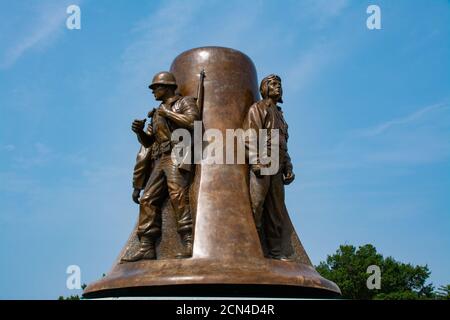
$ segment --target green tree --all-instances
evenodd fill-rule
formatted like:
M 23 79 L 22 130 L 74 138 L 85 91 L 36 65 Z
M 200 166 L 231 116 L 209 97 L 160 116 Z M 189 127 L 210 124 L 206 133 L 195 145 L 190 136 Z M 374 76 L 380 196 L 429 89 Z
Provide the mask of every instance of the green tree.
M 440 286 L 436 294 L 437 299 L 444 300 L 450 300 L 450 284 L 449 284 L 445 286 Z
M 58 300 L 79 300 L 82 298 L 78 295 L 71 295 L 67 297 L 61 296 L 58 297 Z M 82 291 L 83 290 L 88 286 L 86 284 L 82 284 L 81 287 Z
M 423 266 L 416 266 L 399 262 L 390 257 L 386 258 L 379 254 L 374 246 L 367 244 L 356 249 L 353 245 L 341 245 L 335 254 L 328 256 L 325 262 L 321 262 L 316 268 L 319 273 L 326 278 L 336 283 L 341 289 L 343 298 L 354 299 L 429 299 L 435 297 L 434 289 L 432 284 L 425 284 L 431 273 L 427 265 Z M 369 289 L 367 286 L 367 279 L 371 275 L 367 273 L 367 268 L 371 265 L 375 265 L 379 267 L 381 271 L 381 289 Z

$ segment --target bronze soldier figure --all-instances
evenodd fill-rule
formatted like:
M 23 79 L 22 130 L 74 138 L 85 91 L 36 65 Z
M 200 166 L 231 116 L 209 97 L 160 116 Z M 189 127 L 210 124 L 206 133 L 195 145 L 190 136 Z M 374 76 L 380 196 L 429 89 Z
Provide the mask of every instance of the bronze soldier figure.
M 133 189 L 132 198 L 135 203 L 139 204 L 140 193 L 145 187 L 147 183 L 151 170 L 152 161 L 151 156 L 151 147 L 147 148 L 141 145 L 136 158 L 136 162 L 133 173 L 133 183 L 132 181 Z M 151 136 L 152 130 L 152 124 L 150 123 L 147 127 L 147 134 Z M 153 109 L 147 116 L 152 117 L 156 109 Z M 145 122 L 145 119 L 142 121 Z
M 151 147 L 147 148 L 141 145 L 136 157 L 136 161 L 135 166 L 133 172 L 133 178 L 132 183 L 133 189 L 132 198 L 135 203 L 140 204 L 139 201 L 141 191 L 145 188 L 152 168 Z M 156 108 L 153 108 L 148 114 L 148 118 L 152 119 L 156 111 Z M 150 135 L 152 134 L 152 122 L 150 122 L 147 127 L 147 134 Z M 139 121 L 145 123 L 146 119 Z
M 292 231 L 288 219 L 288 213 L 285 205 L 284 186 L 291 183 L 295 177 L 287 147 L 288 135 L 288 125 L 284 119 L 281 107 L 277 106 L 277 102 L 282 103 L 282 90 L 280 77 L 272 74 L 262 80 L 260 86 L 260 92 L 263 99 L 253 104 L 250 108 L 243 125 L 244 129 L 255 129 L 258 134 L 260 129 L 267 129 L 270 135 L 270 129 L 279 129 L 279 168 L 278 172 L 272 175 L 261 175 L 261 171 L 262 165 L 259 160 L 259 154 L 257 157 L 257 163 L 250 166 L 250 195 L 255 222 L 261 242 L 265 244 L 268 250 L 268 257 L 276 259 L 290 261 L 288 257 L 290 249 L 290 238 Z M 267 150 L 270 150 L 270 142 Z
M 145 120 L 135 120 L 132 125 L 132 129 L 137 135 L 139 141 L 143 147 L 138 155 L 133 182 L 134 186 L 133 200 L 139 200 L 139 219 L 137 234 L 140 242 L 140 249 L 131 257 L 122 259 L 122 261 L 136 261 L 144 259 L 156 259 L 155 241 L 161 234 L 161 206 L 168 195 L 175 212 L 177 221 L 177 230 L 181 237 L 185 251 L 178 254 L 176 258 L 189 258 L 192 254 L 193 237 L 192 232 L 192 219 L 189 201 L 189 189 L 192 178 L 191 171 L 192 165 L 179 165 L 172 160 L 171 153 L 174 144 L 171 140 L 171 135 L 174 130 L 180 128 L 193 130 L 194 121 L 199 119 L 199 114 L 194 97 L 183 97 L 175 93 L 177 86 L 174 75 L 168 72 L 161 72 L 155 75 L 150 86 L 156 100 L 162 102 L 152 115 L 153 119 L 146 132 L 144 130 Z M 139 199 L 140 188 L 148 173 L 149 175 L 143 194 Z M 150 164 L 147 157 L 151 159 Z

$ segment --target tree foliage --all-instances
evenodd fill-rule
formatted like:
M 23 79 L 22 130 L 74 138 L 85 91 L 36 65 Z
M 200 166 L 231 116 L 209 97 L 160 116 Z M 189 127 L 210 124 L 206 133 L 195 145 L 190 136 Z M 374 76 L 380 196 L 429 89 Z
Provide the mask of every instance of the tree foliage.
M 436 293 L 437 298 L 439 299 L 446 300 L 450 300 L 450 284 L 448 284 L 444 286 L 440 286 L 437 292 Z
M 61 296 L 58 297 L 58 300 L 81 300 L 81 297 L 78 295 L 71 295 L 67 297 Z M 87 286 L 87 285 L 83 283 L 81 286 L 81 289 L 84 290 Z
M 390 257 L 385 258 L 377 252 L 376 248 L 369 244 L 357 248 L 351 245 L 341 245 L 335 254 L 328 256 L 325 262 L 321 262 L 316 268 L 319 273 L 326 278 L 336 283 L 341 289 L 343 298 L 354 299 L 426 299 L 437 298 L 433 285 L 426 283 L 431 273 L 427 265 L 423 266 L 401 263 Z M 367 268 L 372 265 L 377 265 L 381 271 L 381 285 L 380 289 L 369 289 L 367 285 L 367 280 L 370 275 L 367 271 Z M 442 288 L 442 297 L 449 294 L 449 286 Z

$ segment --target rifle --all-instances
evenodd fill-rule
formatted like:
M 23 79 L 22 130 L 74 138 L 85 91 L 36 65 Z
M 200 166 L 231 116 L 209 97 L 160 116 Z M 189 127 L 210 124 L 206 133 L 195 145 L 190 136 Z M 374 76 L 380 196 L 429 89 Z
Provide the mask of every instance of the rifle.
M 199 83 L 197 93 L 197 104 L 199 111 L 200 116 L 201 114 L 201 119 L 202 117 L 203 106 L 204 100 L 204 83 L 205 73 L 204 69 L 202 69 L 199 75 L 200 76 L 199 81 Z

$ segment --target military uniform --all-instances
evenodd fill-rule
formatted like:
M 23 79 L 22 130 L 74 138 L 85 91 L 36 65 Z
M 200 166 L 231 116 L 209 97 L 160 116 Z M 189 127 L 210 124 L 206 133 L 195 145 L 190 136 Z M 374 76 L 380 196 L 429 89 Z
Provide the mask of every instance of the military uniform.
M 144 189 L 147 183 L 149 176 L 151 172 L 151 148 L 147 148 L 141 145 L 141 146 L 136 157 L 136 161 L 133 173 L 133 179 L 132 184 L 134 189 L 140 190 Z M 147 131 L 148 135 L 150 133 L 148 129 Z M 151 125 L 148 126 L 151 127 Z
M 189 202 L 189 188 L 192 178 L 191 174 L 192 164 L 180 163 L 173 160 L 171 153 L 177 142 L 172 142 L 172 132 L 177 129 L 183 129 L 192 130 L 194 126 L 194 121 L 200 118 L 195 98 L 191 97 L 183 97 L 174 93 L 177 86 L 175 76 L 169 72 L 159 72 L 153 78 L 152 82 L 149 86 L 157 100 L 163 101 L 160 106 L 149 113 L 152 118 L 146 133 L 143 131 L 144 122 L 136 119 L 132 125 L 132 129 L 137 135 L 138 139 L 142 146 L 137 156 L 133 179 L 133 200 L 137 201 L 139 196 L 135 193 L 140 191 L 145 183 L 144 191 L 139 201 L 139 218 L 137 232 L 140 243 L 140 249 L 129 257 L 123 257 L 122 262 L 131 262 L 146 259 L 156 259 L 155 241 L 161 234 L 161 210 L 164 200 L 169 197 L 176 216 L 177 224 L 177 230 L 181 237 L 185 250 L 177 255 L 178 259 L 192 256 L 193 237 L 192 232 L 192 217 Z
M 254 103 L 250 108 L 243 125 L 244 129 L 255 129 L 257 133 L 262 129 L 268 129 L 268 152 L 270 152 L 270 129 L 279 129 L 279 169 L 275 174 L 258 176 L 251 170 L 250 173 L 250 192 L 252 208 L 256 226 L 261 239 L 264 232 L 268 251 L 268 255 L 273 258 L 278 258 L 286 256 L 290 254 L 290 238 L 292 231 L 289 222 L 288 213 L 284 201 L 285 197 L 284 192 L 284 180 L 283 176 L 292 171 L 292 163 L 287 149 L 288 133 L 288 126 L 283 116 L 282 109 L 269 100 L 265 99 Z M 258 163 L 255 165 L 260 165 L 257 158 Z
M 162 104 L 156 111 L 153 117 L 153 132 L 152 136 L 154 140 L 151 146 L 147 150 L 150 154 L 152 169 L 145 188 L 140 200 L 140 207 L 138 233 L 139 236 L 149 236 L 153 238 L 158 237 L 161 232 L 161 207 L 164 200 L 168 195 L 173 206 L 177 219 L 178 232 L 184 237 L 192 236 L 192 220 L 189 202 L 189 188 L 191 180 L 190 166 L 179 168 L 180 164 L 174 163 L 171 157 L 171 153 L 173 146 L 171 139 L 172 131 L 178 128 L 192 129 L 194 121 L 199 119 L 195 98 L 187 97 L 175 96 L 168 101 L 165 107 L 180 115 L 177 123 L 162 116 L 158 113 L 158 109 L 164 107 Z

